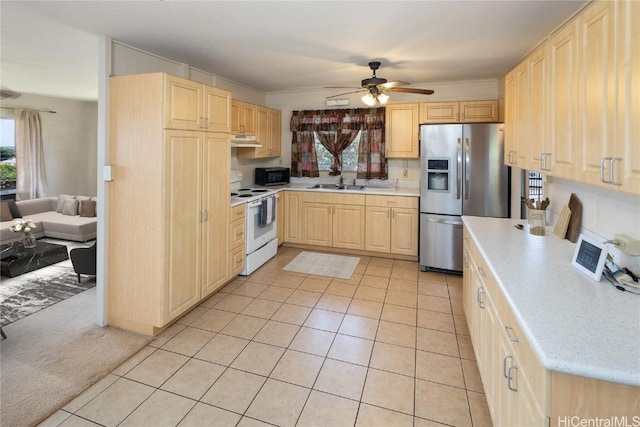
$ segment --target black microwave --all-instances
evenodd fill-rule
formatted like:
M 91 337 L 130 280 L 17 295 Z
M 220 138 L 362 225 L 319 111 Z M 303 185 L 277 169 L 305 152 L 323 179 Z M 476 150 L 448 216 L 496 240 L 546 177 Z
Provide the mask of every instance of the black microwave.
M 255 184 L 264 186 L 275 185 L 279 185 L 288 184 L 290 181 L 290 168 L 278 167 L 271 167 L 269 168 L 255 168 L 254 179 Z

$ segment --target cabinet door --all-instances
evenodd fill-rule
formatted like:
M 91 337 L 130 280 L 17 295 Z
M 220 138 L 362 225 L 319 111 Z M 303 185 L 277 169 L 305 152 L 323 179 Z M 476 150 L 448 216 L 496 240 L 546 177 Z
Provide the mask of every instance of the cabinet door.
M 420 123 L 454 123 L 460 121 L 459 108 L 459 102 L 436 102 L 422 103 L 421 106 Z
M 529 92 L 529 72 L 526 61 L 520 64 L 516 69 L 515 78 L 515 106 L 514 129 L 515 137 L 516 165 L 521 168 L 527 168 L 529 165 L 528 152 L 529 154 L 530 129 L 529 116 L 530 107 Z
M 269 153 L 271 142 L 269 127 L 269 112 L 267 108 L 261 107 L 256 107 L 255 112 L 256 121 L 255 133 L 257 141 L 262 145 L 262 147 L 250 149 L 244 149 L 241 151 L 246 151 L 250 153 L 249 156 L 256 158 L 262 158 L 269 157 Z
M 615 162 L 614 171 L 614 181 L 621 183 L 620 190 L 634 194 L 640 195 L 640 95 L 640 42 L 640 2 L 634 1 L 627 1 L 619 3 L 619 33 L 617 45 L 618 52 L 617 56 L 618 60 L 617 70 L 618 74 L 618 107 L 616 143 L 614 157 L 623 159 Z
M 380 252 L 385 253 L 389 253 L 391 249 L 390 208 L 376 207 L 369 207 L 366 208 L 366 225 L 365 248 L 368 251 Z
M 515 105 L 516 101 L 515 99 L 516 73 L 515 69 L 506 75 L 505 80 L 505 105 L 504 142 L 505 146 L 504 155 L 504 163 L 509 166 L 516 166 L 516 157 L 517 155 L 515 141 Z
M 551 169 L 552 175 L 570 179 L 576 179 L 576 146 L 578 142 L 577 109 L 577 62 L 576 55 L 577 49 L 576 24 L 572 21 L 555 34 L 549 42 L 550 79 L 549 88 L 549 129 L 548 138 L 549 146 L 548 150 L 551 154 L 547 159 L 547 167 Z
M 499 122 L 499 115 L 498 100 L 487 100 L 485 101 L 463 101 L 459 103 L 460 121 L 465 123 L 482 122 Z
M 386 156 L 389 158 L 419 158 L 419 104 L 398 104 L 396 105 L 388 105 L 386 108 Z
M 241 102 L 236 100 L 232 99 L 230 103 L 230 132 L 233 134 L 241 134 L 240 121 L 241 123 L 241 108 L 240 106 Z
M 182 130 L 201 130 L 203 125 L 204 116 L 203 111 L 203 91 L 204 85 L 174 76 L 165 75 L 165 119 L 164 128 Z
M 286 221 L 284 227 L 284 241 L 290 243 L 302 243 L 302 192 L 284 191 L 285 199 L 285 205 L 284 205 Z
M 281 156 L 282 146 L 282 115 L 280 110 L 269 109 L 269 120 L 270 142 L 270 146 L 269 157 L 277 157 Z
M 332 206 L 333 219 L 332 217 L 333 226 L 332 247 L 342 248 L 363 250 L 365 247 L 365 207 L 353 205 L 341 205 L 337 204 Z
M 529 138 L 530 142 L 529 153 L 529 164 L 527 169 L 536 170 L 542 170 L 544 165 L 541 163 L 542 157 L 542 153 L 546 151 L 546 136 L 545 132 L 547 123 L 546 112 L 548 76 L 548 61 L 547 44 L 545 43 L 534 51 L 527 59 L 527 65 L 529 68 L 529 98 L 530 112 L 529 117 L 530 127 Z
M 578 115 L 582 120 L 579 136 L 579 152 L 582 153 L 578 177 L 580 181 L 591 184 L 605 186 L 609 185 L 601 180 L 601 162 L 604 157 L 612 157 L 613 148 L 615 115 L 615 9 L 617 2 L 596 2 L 579 16 L 578 21 L 579 46 L 578 55 Z M 609 166 L 606 162 L 606 180 L 609 179 Z
M 165 202 L 164 225 L 165 265 L 165 289 L 164 322 L 159 326 L 163 326 L 193 306 L 201 297 L 200 275 L 201 259 L 201 242 L 202 224 L 200 220 L 202 199 L 202 132 L 166 131 L 164 144 L 165 156 L 165 165 L 164 198 Z
M 205 85 L 203 90 L 204 92 L 204 100 L 205 130 L 211 132 L 230 132 L 230 108 L 231 92 Z
M 257 109 L 256 105 L 251 104 L 242 102 L 240 105 L 241 127 L 241 133 L 245 135 L 256 135 L 256 117 Z
M 395 254 L 417 256 L 418 252 L 418 211 L 413 209 L 391 208 L 391 245 L 390 249 L 391 253 Z
M 320 246 L 332 246 L 332 206 L 331 204 L 319 203 L 302 203 L 302 220 L 303 236 L 302 243 Z
M 277 200 L 277 234 L 278 244 L 281 245 L 284 241 L 284 225 L 286 222 L 284 203 L 285 198 L 284 193 L 279 193 Z
M 228 240 L 220 236 L 228 236 L 231 225 L 229 217 L 229 204 L 227 194 L 229 189 L 230 163 L 230 142 L 227 134 L 204 133 L 202 182 L 203 186 L 202 219 L 203 228 L 202 239 L 203 256 L 202 273 L 203 297 L 221 287 L 230 276 L 228 258 L 230 249 Z

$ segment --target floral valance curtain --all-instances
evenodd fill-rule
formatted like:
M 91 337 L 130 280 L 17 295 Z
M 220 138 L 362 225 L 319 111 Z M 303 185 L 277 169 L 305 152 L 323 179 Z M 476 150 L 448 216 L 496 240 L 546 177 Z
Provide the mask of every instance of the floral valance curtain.
M 361 131 L 361 137 L 357 177 L 361 179 L 381 178 L 386 180 L 387 170 L 384 145 L 384 125 L 385 109 L 382 107 L 370 109 L 346 109 L 293 111 L 290 126 L 292 133 L 292 176 L 303 177 L 315 177 L 319 176 L 314 140 L 314 133 L 323 145 L 333 156 L 333 160 L 330 175 L 340 175 L 341 169 L 339 154 L 352 143 Z

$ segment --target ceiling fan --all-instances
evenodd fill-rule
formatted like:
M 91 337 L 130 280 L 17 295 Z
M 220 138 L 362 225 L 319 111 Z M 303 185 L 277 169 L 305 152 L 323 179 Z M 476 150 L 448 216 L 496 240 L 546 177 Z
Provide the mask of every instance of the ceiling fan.
M 377 77 L 376 72 L 379 68 L 381 63 L 377 61 L 373 61 L 368 64 L 373 73 L 372 77 L 365 79 L 361 81 L 361 88 L 353 88 L 357 90 L 326 97 L 332 98 L 349 94 L 366 91 L 367 93 L 361 98 L 364 103 L 370 106 L 378 104 L 384 105 L 390 97 L 384 93 L 385 91 L 392 92 L 398 92 L 430 95 L 434 93 L 434 90 L 425 89 L 405 88 L 400 86 L 406 86 L 411 84 L 403 81 L 394 81 L 388 82 L 387 79 Z M 349 87 L 325 87 L 329 89 L 351 88 Z

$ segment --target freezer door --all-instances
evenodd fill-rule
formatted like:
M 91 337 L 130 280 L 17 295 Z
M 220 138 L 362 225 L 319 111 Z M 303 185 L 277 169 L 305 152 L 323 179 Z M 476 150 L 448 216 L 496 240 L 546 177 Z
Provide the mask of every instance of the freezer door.
M 452 215 L 462 215 L 462 125 L 454 124 L 450 125 L 421 125 L 421 195 L 420 202 L 421 212 Z
M 503 161 L 503 139 L 504 133 L 502 124 L 468 124 L 463 126 L 463 203 L 462 214 L 472 216 L 509 217 L 509 170 Z
M 420 269 L 424 271 L 431 269 L 448 270 L 462 272 L 463 223 L 460 216 L 431 215 L 429 214 L 420 214 Z

